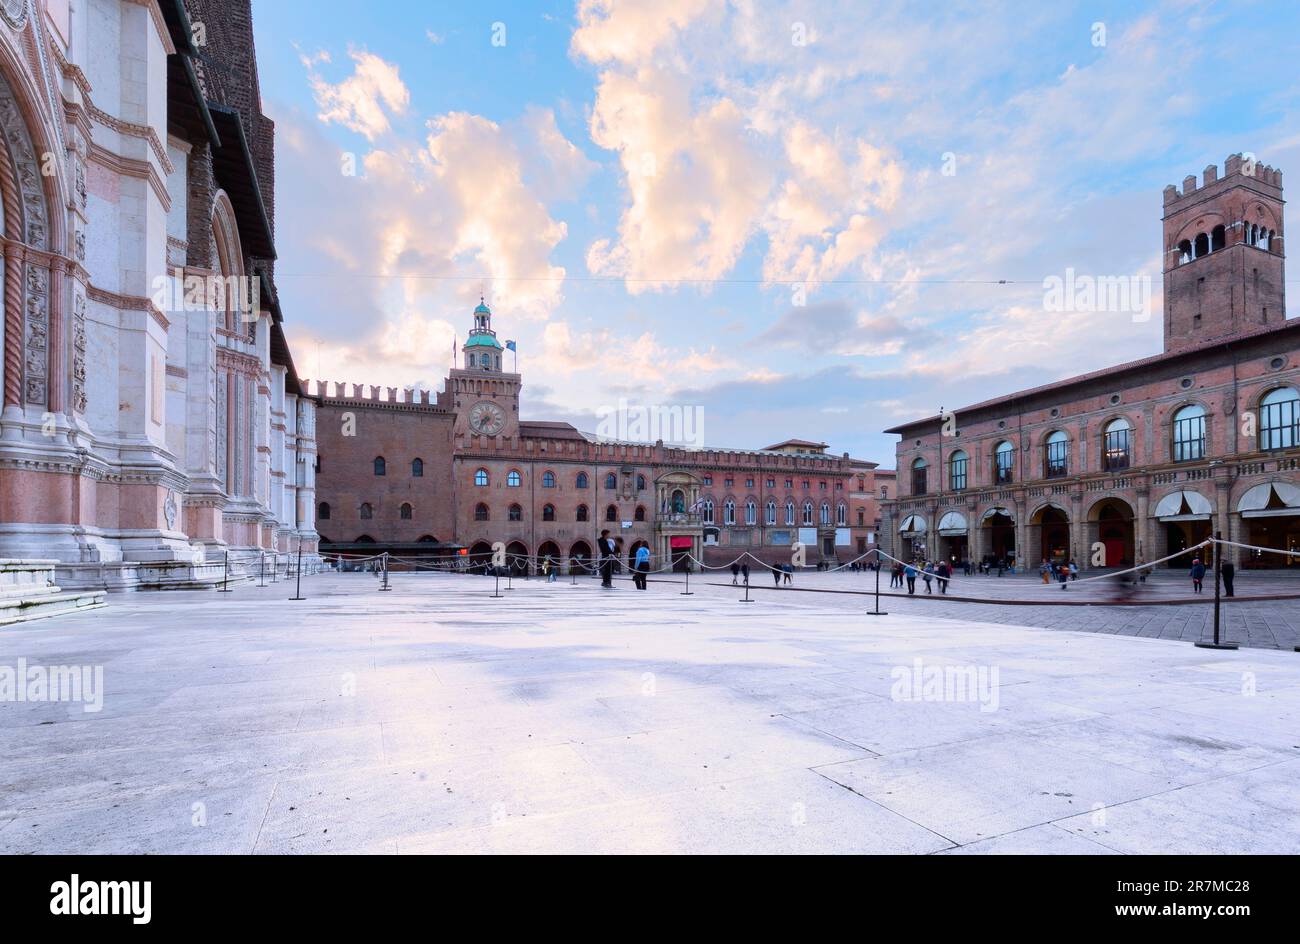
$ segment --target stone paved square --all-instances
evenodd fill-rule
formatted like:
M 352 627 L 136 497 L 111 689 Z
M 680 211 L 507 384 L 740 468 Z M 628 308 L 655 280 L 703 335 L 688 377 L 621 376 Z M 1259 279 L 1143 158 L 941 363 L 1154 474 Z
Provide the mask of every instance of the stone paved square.
M 304 580 L 305 602 L 290 601 L 286 584 L 212 592 L 121 595 L 106 610 L 9 627 L 0 633 L 0 665 L 97 665 L 105 671 L 102 711 L 74 703 L 0 702 L 0 851 L 7 853 L 303 853 L 562 852 L 589 853 L 1294 853 L 1300 850 L 1300 653 L 1259 648 L 1228 652 L 1197 649 L 1187 642 L 980 622 L 980 606 L 959 620 L 906 612 L 868 618 L 861 597 L 806 593 L 768 594 L 745 606 L 735 588 L 693 581 L 694 597 L 667 581 L 603 592 L 594 581 L 518 581 L 494 599 L 492 577 L 396 573 L 388 593 L 368 574 L 322 574 Z M 996 670 L 996 687 L 896 696 L 920 659 L 922 668 Z

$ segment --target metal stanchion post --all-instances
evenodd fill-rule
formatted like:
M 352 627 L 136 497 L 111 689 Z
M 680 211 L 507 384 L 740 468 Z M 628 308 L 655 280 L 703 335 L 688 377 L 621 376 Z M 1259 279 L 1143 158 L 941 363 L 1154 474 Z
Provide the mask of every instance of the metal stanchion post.
M 221 590 L 218 592 L 231 592 L 229 585 L 229 551 L 227 550 L 224 554 L 223 579 Z
M 744 587 L 745 595 L 743 599 L 738 601 L 744 603 L 755 602 L 749 598 L 749 579 L 747 574 L 744 581 Z
M 301 578 L 302 568 L 301 564 L 302 558 L 302 538 L 300 537 L 297 558 L 295 596 L 290 598 L 290 600 L 300 601 L 305 599 L 301 594 Z
M 389 591 L 392 589 L 389 583 L 389 553 L 385 552 L 382 557 L 383 577 L 382 587 L 378 588 L 382 591 Z
M 1201 641 L 1196 642 L 1194 646 L 1202 648 L 1233 650 L 1239 649 L 1236 644 L 1221 642 L 1221 557 L 1219 544 L 1214 545 L 1214 564 L 1215 590 L 1213 620 L 1213 643 Z M 1221 540 L 1221 532 L 1215 531 L 1215 542 Z
M 258 587 L 263 589 L 266 585 L 265 580 L 265 551 L 259 553 L 259 582 Z
M 500 592 L 499 583 L 499 568 L 495 567 L 492 568 L 494 577 L 494 593 L 490 596 L 493 598 L 500 598 L 503 596 Z
M 685 565 L 685 590 L 679 595 L 693 595 L 693 592 L 689 591 L 689 576 L 690 572 L 689 561 Z
M 883 612 L 879 610 L 879 604 L 880 590 L 879 586 L 880 578 L 880 564 L 879 555 L 877 555 L 875 575 L 875 611 L 870 611 L 865 615 L 888 615 L 887 612 Z

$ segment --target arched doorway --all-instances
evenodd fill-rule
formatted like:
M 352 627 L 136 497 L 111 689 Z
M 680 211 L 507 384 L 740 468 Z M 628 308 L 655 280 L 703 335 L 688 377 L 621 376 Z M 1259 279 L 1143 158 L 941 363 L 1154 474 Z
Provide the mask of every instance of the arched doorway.
M 569 564 L 571 572 L 584 573 L 590 573 L 592 566 L 592 547 L 585 541 L 577 541 L 572 544 L 569 553 Z
M 1014 561 L 1016 551 L 1014 518 L 1009 509 L 1002 506 L 995 506 L 984 513 L 981 525 L 983 531 L 981 543 L 985 559 L 994 566 L 999 561 Z
M 1041 558 L 1054 563 L 1060 563 L 1069 559 L 1070 549 L 1069 516 L 1064 510 L 1054 505 L 1045 505 L 1031 516 L 1030 523 L 1039 530 L 1039 546 Z
M 491 562 L 492 550 L 491 543 L 484 541 L 480 541 L 473 544 L 469 550 L 468 570 L 473 573 L 486 573 Z
M 1165 554 L 1170 555 L 1177 554 L 1201 543 L 1211 535 L 1213 506 L 1210 501 L 1195 490 L 1179 490 L 1163 496 L 1156 505 L 1153 514 L 1164 526 Z M 1167 562 L 1169 568 L 1187 568 L 1193 556 L 1184 554 Z M 1213 547 L 1201 548 L 1202 561 L 1208 561 Z
M 506 548 L 507 560 L 507 565 L 514 574 L 520 576 L 528 574 L 531 570 L 527 547 L 521 542 L 515 541 L 509 543 Z
M 545 541 L 539 547 L 537 553 L 537 563 L 539 570 L 543 562 L 549 559 L 551 569 L 554 570 L 560 567 L 562 563 L 562 555 L 559 547 L 554 541 Z
M 1109 567 L 1121 567 L 1132 566 L 1135 561 L 1134 514 L 1130 505 L 1122 499 L 1112 497 L 1101 500 L 1091 507 L 1089 514 L 1092 541 L 1102 546 L 1103 559 L 1100 566 Z M 1093 548 L 1089 547 L 1089 564 L 1095 561 Z

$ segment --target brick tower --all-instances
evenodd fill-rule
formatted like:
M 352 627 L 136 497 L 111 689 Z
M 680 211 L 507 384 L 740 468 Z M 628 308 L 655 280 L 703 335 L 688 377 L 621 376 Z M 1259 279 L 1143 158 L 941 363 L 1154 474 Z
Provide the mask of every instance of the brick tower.
M 1205 168 L 1200 188 L 1194 175 L 1185 178 L 1181 192 L 1172 184 L 1164 189 L 1164 351 L 1175 351 L 1270 324 L 1280 324 L 1285 317 L 1282 173 L 1238 154 L 1227 157 L 1222 178 L 1214 164 Z

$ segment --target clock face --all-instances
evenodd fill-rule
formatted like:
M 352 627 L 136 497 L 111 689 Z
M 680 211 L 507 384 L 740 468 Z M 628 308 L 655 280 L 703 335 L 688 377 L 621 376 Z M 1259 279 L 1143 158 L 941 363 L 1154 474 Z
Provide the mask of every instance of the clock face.
M 504 410 L 497 404 L 486 401 L 480 401 L 471 407 L 468 417 L 469 427 L 475 432 L 486 435 L 498 435 L 504 428 L 506 424 L 506 418 Z

